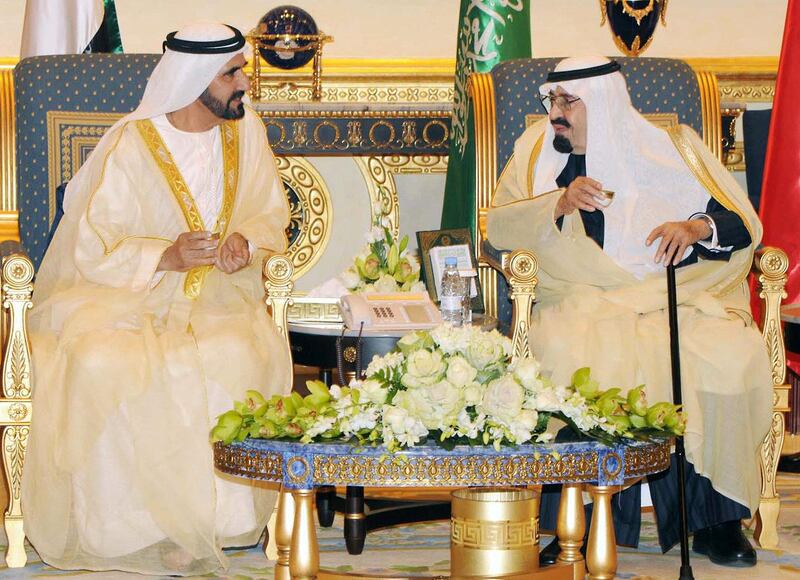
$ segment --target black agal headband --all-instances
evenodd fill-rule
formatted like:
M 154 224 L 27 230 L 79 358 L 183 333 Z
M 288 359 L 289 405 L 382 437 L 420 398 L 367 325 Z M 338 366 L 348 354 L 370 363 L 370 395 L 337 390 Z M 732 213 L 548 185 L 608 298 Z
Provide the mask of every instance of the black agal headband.
M 556 71 L 548 73 L 546 80 L 549 84 L 563 81 L 567 81 L 604 75 L 613 73 L 620 70 L 620 66 L 617 61 L 613 60 L 602 65 L 587 68 L 565 71 Z
M 225 39 L 212 41 L 192 41 L 176 38 L 177 31 L 169 33 L 162 45 L 162 52 L 168 48 L 173 51 L 185 53 L 198 54 L 217 54 L 235 52 L 242 48 L 245 43 L 245 39 L 241 32 L 233 26 L 225 25 L 233 31 L 233 36 Z

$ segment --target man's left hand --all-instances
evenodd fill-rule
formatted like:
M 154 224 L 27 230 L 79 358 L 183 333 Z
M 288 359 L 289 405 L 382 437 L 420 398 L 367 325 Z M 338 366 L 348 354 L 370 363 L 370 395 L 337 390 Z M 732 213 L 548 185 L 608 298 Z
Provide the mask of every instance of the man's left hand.
M 216 267 L 227 274 L 233 273 L 248 265 L 250 258 L 250 253 L 247 240 L 240 234 L 235 232 L 228 237 L 220 248 L 216 262 Z
M 662 238 L 654 257 L 655 263 L 661 263 L 662 259 L 665 266 L 672 262 L 675 266 L 680 262 L 687 249 L 698 241 L 708 238 L 712 233 L 709 223 L 702 219 L 674 222 L 667 222 L 657 227 L 651 232 L 646 241 L 646 245 L 650 246 L 656 239 Z

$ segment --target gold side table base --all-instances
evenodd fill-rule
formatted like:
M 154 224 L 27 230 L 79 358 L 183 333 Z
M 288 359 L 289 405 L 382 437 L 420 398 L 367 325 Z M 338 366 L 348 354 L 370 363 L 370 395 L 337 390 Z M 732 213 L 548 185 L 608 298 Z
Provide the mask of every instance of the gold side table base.
M 505 580 L 571 580 L 580 577 L 576 575 L 579 571 L 574 564 L 562 564 L 558 563 L 529 573 L 499 576 L 495 578 Z M 408 576 L 386 575 L 366 575 L 354 573 L 347 573 L 329 572 L 322 570 L 317 575 L 318 580 L 408 580 Z M 414 576 L 415 580 L 495 580 L 484 576 L 451 576 L 447 574 L 425 576 Z M 581 574 L 584 568 L 581 564 L 580 568 Z

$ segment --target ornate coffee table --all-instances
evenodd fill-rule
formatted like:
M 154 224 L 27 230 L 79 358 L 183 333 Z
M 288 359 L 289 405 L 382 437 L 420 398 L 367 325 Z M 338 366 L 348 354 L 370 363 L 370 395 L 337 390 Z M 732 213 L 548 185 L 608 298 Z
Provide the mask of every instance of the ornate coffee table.
M 216 443 L 214 447 L 215 466 L 221 471 L 241 478 L 280 483 L 275 540 L 279 551 L 274 577 L 279 580 L 333 577 L 319 571 L 319 555 L 313 511 L 313 496 L 315 486 L 402 487 L 534 486 L 563 483 L 557 533 L 562 550 L 558 565 L 543 569 L 535 576 L 543 578 L 583 578 L 586 567 L 592 580 L 614 579 L 617 563 L 615 537 L 611 516 L 611 496 L 625 485 L 669 467 L 671 441 L 606 445 L 594 441 L 500 448 L 459 446 L 451 450 L 429 445 L 412 448 L 400 453 L 390 454 L 382 447 L 371 448 L 339 443 L 303 444 L 291 441 L 248 440 L 228 445 Z M 594 506 L 585 565 L 580 551 L 585 530 L 582 494 L 585 484 L 593 498 Z M 356 513 L 346 513 L 344 518 L 360 516 Z

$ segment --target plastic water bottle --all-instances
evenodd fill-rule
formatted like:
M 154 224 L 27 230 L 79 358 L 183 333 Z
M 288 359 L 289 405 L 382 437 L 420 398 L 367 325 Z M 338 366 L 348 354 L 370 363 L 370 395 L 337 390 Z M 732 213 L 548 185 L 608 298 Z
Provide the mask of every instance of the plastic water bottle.
M 442 277 L 441 284 L 440 309 L 443 322 L 448 322 L 455 326 L 461 326 L 463 321 L 462 303 L 465 290 L 465 281 L 459 274 L 457 267 L 457 258 L 448 256 L 445 260 L 445 267 Z

